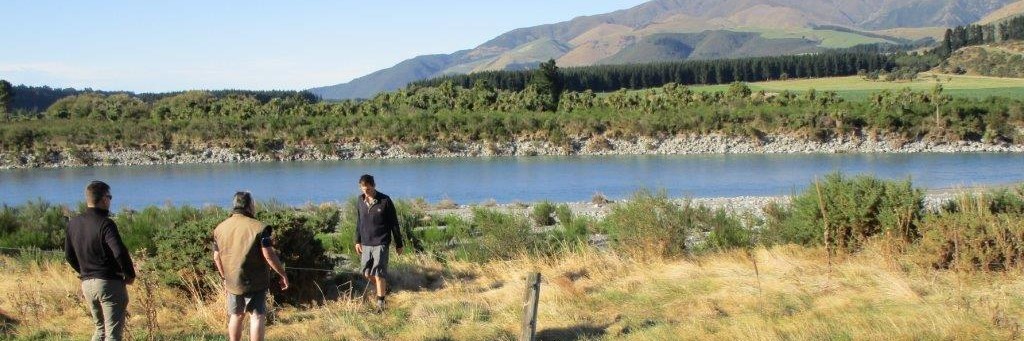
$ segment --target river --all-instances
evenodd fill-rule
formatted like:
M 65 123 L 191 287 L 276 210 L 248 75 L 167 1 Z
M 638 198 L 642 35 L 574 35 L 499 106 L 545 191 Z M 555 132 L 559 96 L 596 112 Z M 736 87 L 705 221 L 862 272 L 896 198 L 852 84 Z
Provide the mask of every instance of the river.
M 141 207 L 154 204 L 227 205 L 236 190 L 250 190 L 259 201 L 271 198 L 292 205 L 346 200 L 358 193 L 357 178 L 367 172 L 376 176 L 379 190 L 397 198 L 424 198 L 433 203 L 447 197 L 459 204 L 479 203 L 492 199 L 500 203 L 548 200 L 561 202 L 588 201 L 594 193 L 600 192 L 612 199 L 623 198 L 641 188 L 667 191 L 673 197 L 719 197 L 787 195 L 803 189 L 814 179 L 836 171 L 849 175 L 868 174 L 890 179 L 911 179 L 916 186 L 932 189 L 945 189 L 970 186 L 1001 185 L 1024 181 L 1024 155 L 1012 153 L 920 153 L 916 154 L 747 154 L 713 155 L 564 157 L 512 157 L 445 159 L 351 160 L 346 161 L 91 167 L 83 168 L 0 170 L 0 203 L 14 205 L 37 199 L 71 204 L 81 201 L 84 186 L 92 179 L 107 181 L 113 188 L 115 207 Z

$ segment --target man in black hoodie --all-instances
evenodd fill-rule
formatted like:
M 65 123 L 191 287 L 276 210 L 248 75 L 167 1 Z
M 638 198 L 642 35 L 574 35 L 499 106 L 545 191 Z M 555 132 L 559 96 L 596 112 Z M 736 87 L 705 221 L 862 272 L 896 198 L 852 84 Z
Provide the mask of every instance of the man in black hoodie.
M 355 249 L 361 256 L 361 270 L 371 284 L 375 284 L 378 311 L 383 311 L 385 307 L 385 296 L 387 292 L 386 272 L 389 260 L 388 248 L 390 243 L 394 242 L 398 255 L 403 253 L 403 243 L 396 211 L 394 203 L 389 196 L 376 191 L 374 178 L 370 175 L 362 175 L 359 180 L 359 185 L 362 192 L 357 203 L 357 224 L 355 234 Z
M 126 309 L 128 304 L 128 295 L 126 286 L 134 282 L 136 274 L 129 252 L 122 241 L 115 223 L 109 217 L 112 197 L 109 184 L 99 181 L 93 181 L 85 189 L 87 208 L 82 214 L 71 219 L 67 228 L 65 251 L 67 261 L 74 270 L 79 273 L 83 296 L 90 309 L 95 326 L 95 332 L 92 340 L 122 340 L 123 336 Z

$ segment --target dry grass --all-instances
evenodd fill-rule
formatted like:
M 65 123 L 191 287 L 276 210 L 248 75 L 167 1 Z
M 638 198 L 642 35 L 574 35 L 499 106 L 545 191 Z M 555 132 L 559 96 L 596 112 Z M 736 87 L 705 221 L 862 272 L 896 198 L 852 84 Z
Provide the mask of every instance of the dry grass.
M 833 257 L 830 267 L 822 250 L 788 246 L 716 254 L 683 260 L 632 260 L 613 253 L 585 250 L 568 255 L 479 264 L 465 262 L 441 263 L 429 257 L 397 256 L 393 274 L 402 287 L 391 298 L 391 308 L 383 315 L 371 314 L 361 299 L 343 299 L 316 306 L 277 308 L 269 339 L 322 340 L 344 339 L 435 340 L 487 340 L 514 339 L 518 331 L 526 273 L 535 270 L 543 274 L 538 328 L 540 339 L 615 339 L 638 340 L 692 339 L 731 340 L 831 339 L 1019 339 L 1024 312 L 1024 276 L 1019 273 L 963 273 L 922 269 L 905 256 L 888 254 L 874 245 L 855 255 Z M 0 258 L 6 273 L 0 280 L 0 310 L 20 321 L 13 335 L 22 339 L 41 334 L 86 338 L 91 330 L 86 309 L 76 297 L 78 281 L 67 267 L 58 261 L 33 263 Z M 167 288 L 155 290 L 161 333 L 179 338 L 200 338 L 221 333 L 223 299 L 203 301 Z M 132 314 L 144 316 L 138 301 L 140 288 L 132 287 Z M 138 331 L 145 323 L 135 316 L 129 325 Z

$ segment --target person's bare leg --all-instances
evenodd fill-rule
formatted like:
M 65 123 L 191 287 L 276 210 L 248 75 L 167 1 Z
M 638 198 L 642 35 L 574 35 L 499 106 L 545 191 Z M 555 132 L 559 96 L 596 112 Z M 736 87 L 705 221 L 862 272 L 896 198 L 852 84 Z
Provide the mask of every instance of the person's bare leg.
M 229 314 L 228 329 L 228 335 L 230 341 L 240 341 L 242 333 L 242 321 L 245 315 L 239 314 Z
M 379 298 L 384 297 L 386 293 L 387 285 L 386 279 L 382 276 L 373 276 L 375 279 L 376 284 L 377 296 Z
M 250 341 L 260 341 L 264 340 L 265 332 L 265 327 L 266 319 L 265 315 L 252 313 L 250 316 Z

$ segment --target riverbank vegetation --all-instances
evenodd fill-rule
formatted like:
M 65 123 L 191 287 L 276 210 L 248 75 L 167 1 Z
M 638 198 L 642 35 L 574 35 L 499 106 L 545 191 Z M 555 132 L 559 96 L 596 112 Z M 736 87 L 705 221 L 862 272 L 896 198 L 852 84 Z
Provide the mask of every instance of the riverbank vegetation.
M 929 139 L 940 141 L 981 141 L 989 143 L 1021 143 L 1020 128 L 1024 126 L 1024 103 L 1019 99 L 950 97 L 939 84 L 923 91 L 887 89 L 873 93 L 865 100 L 846 101 L 835 91 L 768 91 L 737 82 L 727 88 L 704 92 L 674 84 L 654 89 L 597 94 L 590 92 L 566 92 L 560 95 L 556 111 L 543 111 L 553 98 L 532 88 L 517 92 L 498 90 L 483 84 L 467 89 L 446 83 L 439 87 L 411 89 L 379 95 L 371 100 L 334 103 L 316 102 L 300 96 L 273 99 L 264 103 L 255 97 L 242 95 L 219 98 L 207 92 L 192 91 L 151 102 L 125 95 L 82 94 L 61 99 L 39 117 L 9 120 L 0 125 L 0 150 L 12 157 L 27 154 L 45 155 L 57 151 L 87 158 L 90 152 L 115 150 L 192 151 L 216 146 L 267 154 L 303 146 L 314 146 L 327 155 L 335 154 L 338 143 L 356 143 L 398 145 L 415 151 L 417 146 L 435 144 L 456 149 L 463 142 L 496 143 L 518 139 L 546 141 L 560 147 L 574 137 L 633 138 L 717 133 L 758 139 L 768 134 L 790 134 L 823 141 L 839 137 L 890 135 L 909 141 Z
M 718 339 L 752 338 L 767 339 L 878 338 L 931 336 L 937 338 L 977 337 L 998 339 L 1019 337 L 1024 298 L 1020 293 L 1024 255 L 1024 186 L 962 195 L 935 210 L 923 207 L 923 193 L 909 182 L 833 174 L 813 184 L 786 204 L 768 204 L 760 214 L 743 214 L 686 203 L 678 205 L 660 192 L 640 191 L 627 201 L 614 203 L 610 214 L 602 219 L 582 217 L 550 203 L 539 203 L 521 215 L 478 206 L 469 217 L 428 213 L 422 200 L 402 201 L 398 209 L 413 254 L 396 257 L 392 272 L 397 290 L 389 313 L 367 317 L 362 301 L 363 283 L 352 270 L 352 203 L 289 207 L 272 203 L 262 204 L 258 217 L 275 227 L 274 238 L 296 290 L 274 293 L 271 336 L 281 339 L 512 339 L 517 331 L 523 275 L 536 270 L 544 274 L 539 327 L 541 339 L 590 338 L 659 339 L 680 333 Z M 127 244 L 135 253 L 144 278 L 133 289 L 131 329 L 137 338 L 156 333 L 167 338 L 208 338 L 221 333 L 223 303 L 209 256 L 210 230 L 228 214 L 221 208 L 151 207 L 136 211 L 119 211 L 114 215 Z M 0 208 L 0 246 L 41 250 L 8 251 L 0 260 L 10 275 L 0 279 L 0 307 L 6 338 L 31 339 L 88 335 L 88 320 L 75 293 L 77 283 L 72 273 L 51 250 L 59 250 L 66 207 L 38 202 Z

